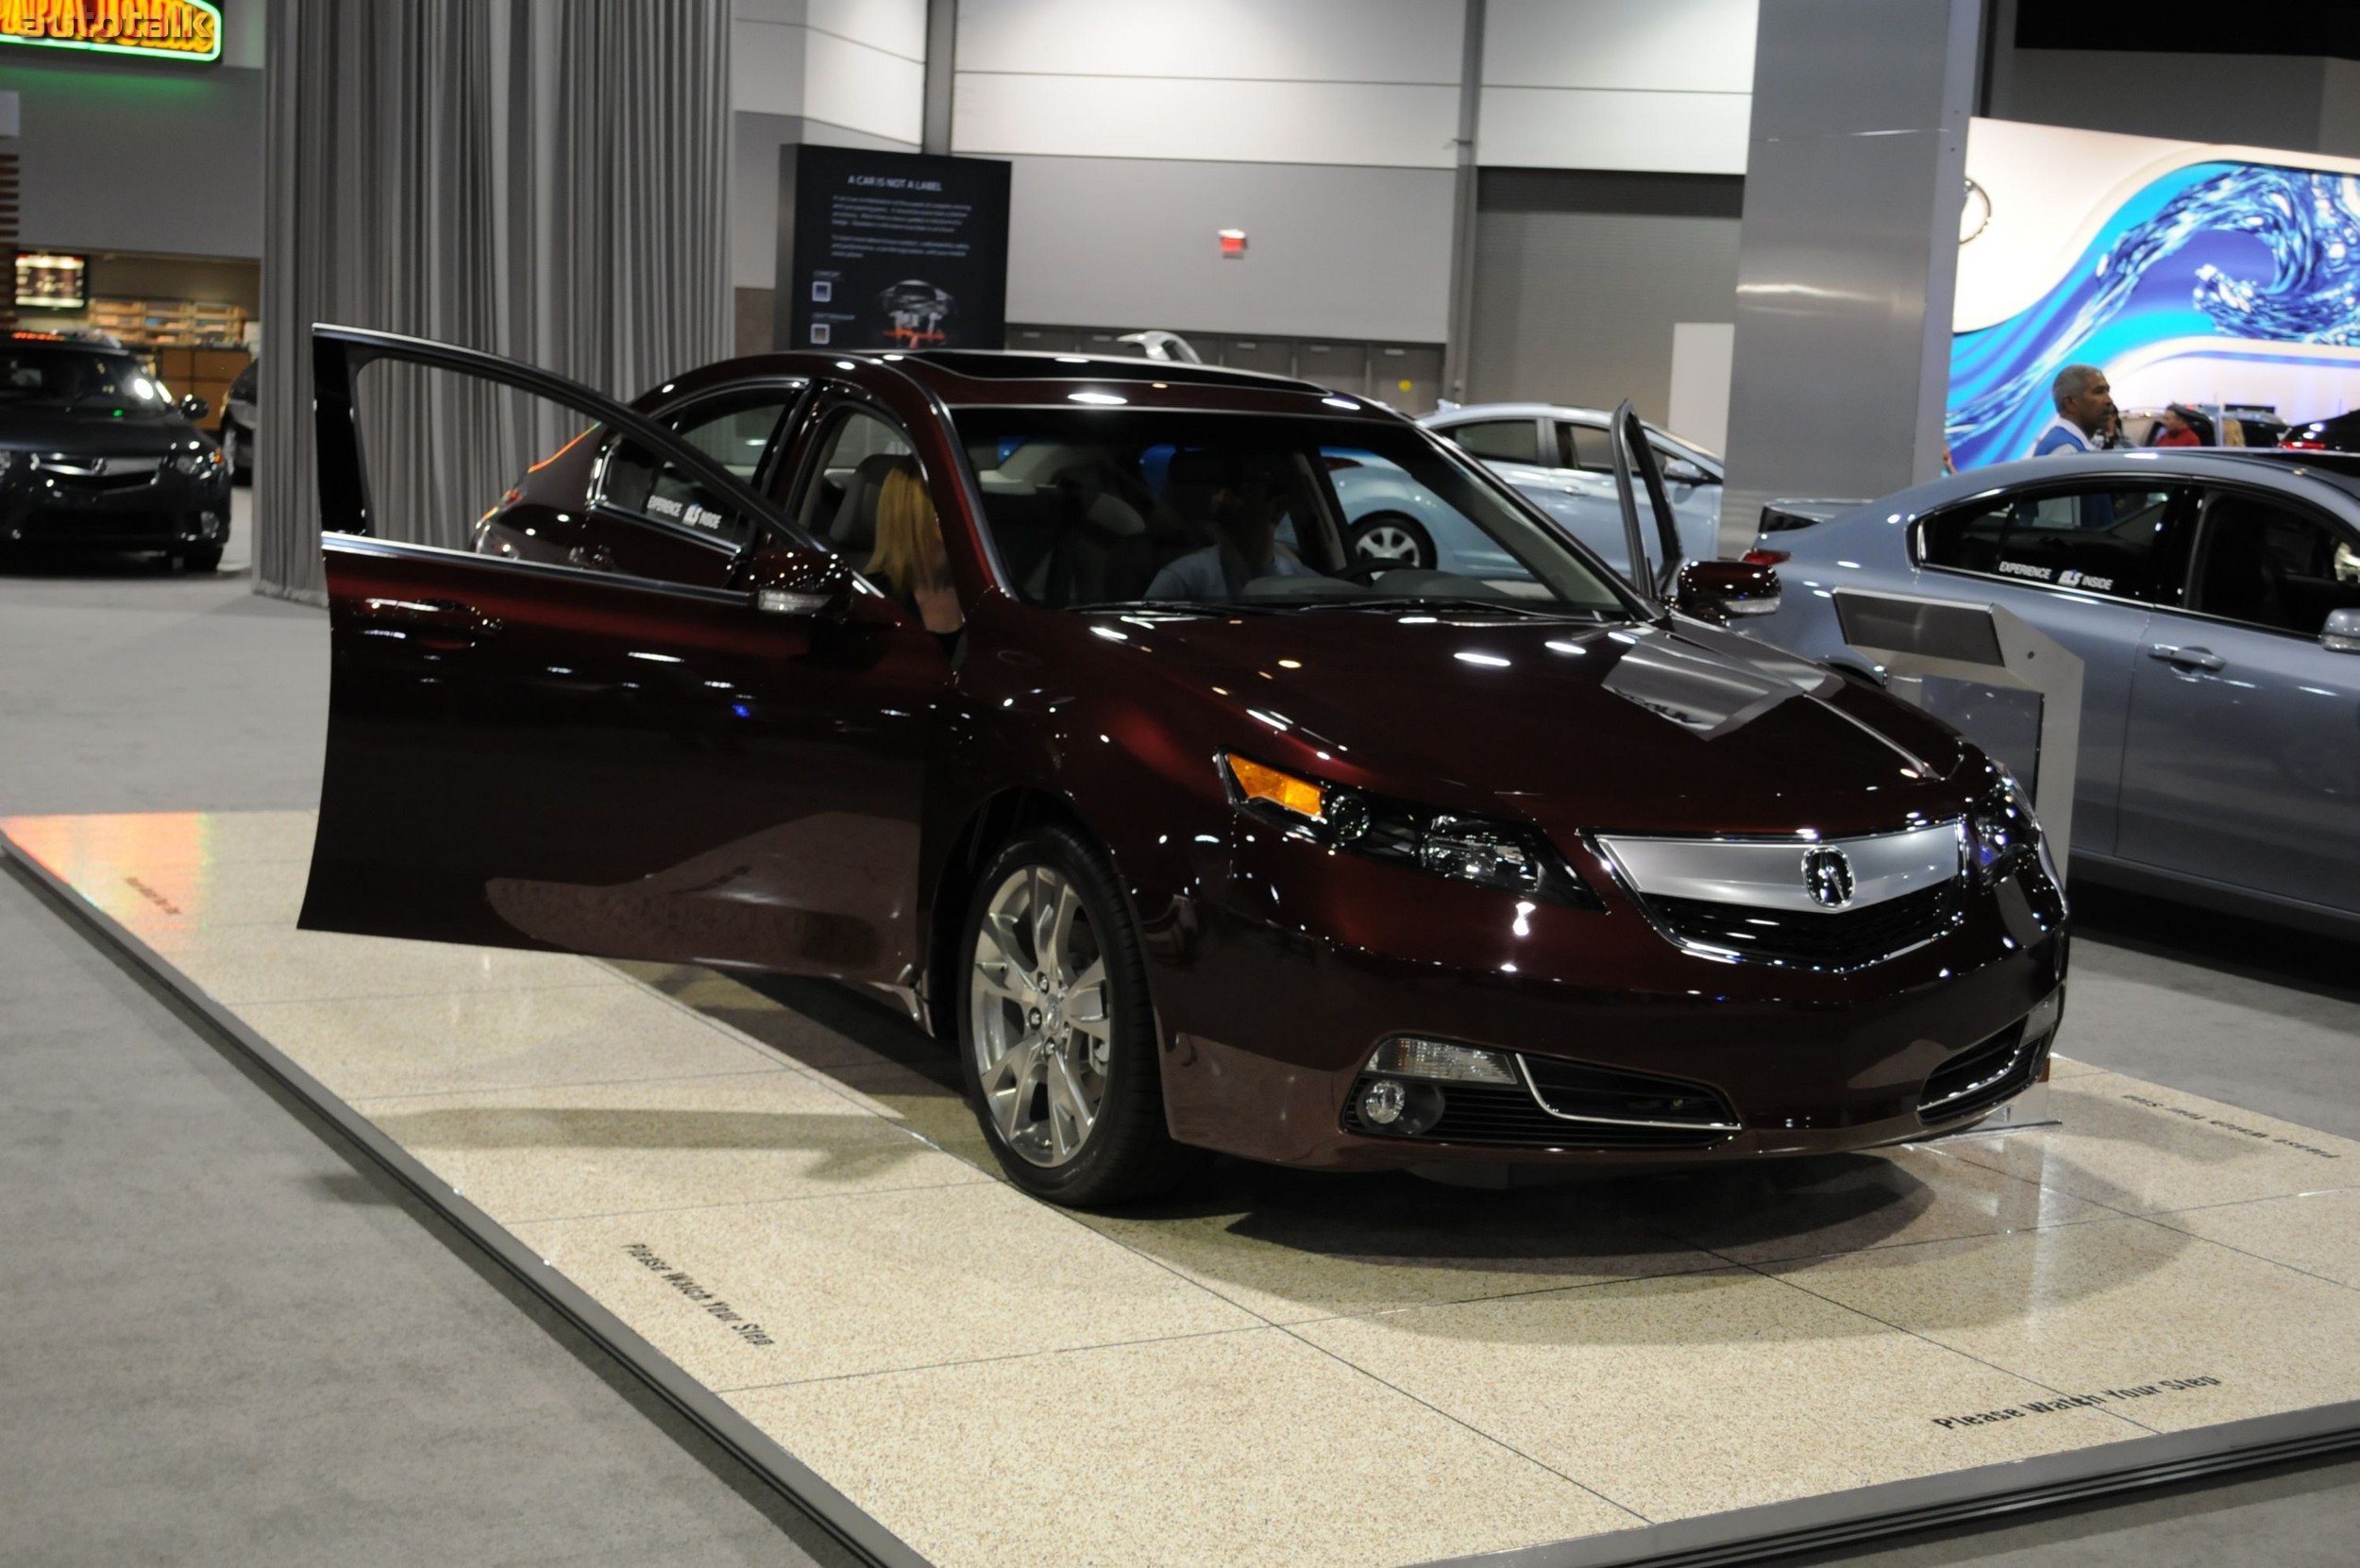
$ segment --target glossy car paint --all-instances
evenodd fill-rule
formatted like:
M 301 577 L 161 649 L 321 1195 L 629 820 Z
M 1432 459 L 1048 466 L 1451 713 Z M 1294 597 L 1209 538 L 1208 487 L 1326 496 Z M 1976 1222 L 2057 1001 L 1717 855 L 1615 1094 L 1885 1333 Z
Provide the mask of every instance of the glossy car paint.
M 327 545 L 336 665 L 327 783 L 306 926 L 793 969 L 921 992 L 949 1034 L 959 925 L 987 854 L 1029 819 L 1075 824 L 1113 861 L 1144 940 L 1171 1131 L 1184 1142 L 1300 1165 L 1362 1169 L 1452 1160 L 1699 1157 L 1698 1150 L 1657 1154 L 1411 1140 L 1348 1131 L 1345 1100 L 1377 1042 L 1402 1032 L 1695 1080 L 1723 1091 L 1745 1126 L 1702 1157 L 1859 1147 L 1923 1133 L 1916 1099 L 1930 1071 L 2026 1016 L 2064 977 L 2063 901 L 2032 864 L 1988 888 L 1965 878 L 1960 919 L 1913 952 L 1847 973 L 1711 960 L 1673 946 L 1634 902 L 1593 840 L 1600 833 L 1765 835 L 1792 845 L 1961 818 L 1986 777 L 1981 756 L 1947 729 L 1877 694 L 1684 616 L 1630 627 L 1374 611 L 1312 615 L 1043 610 L 1003 591 L 947 414 L 963 404 L 1067 407 L 1073 390 L 1116 387 L 1132 406 L 1335 417 L 1316 387 L 1167 366 L 1168 384 L 1041 360 L 1037 379 L 960 375 L 953 359 L 777 355 L 709 367 L 676 383 L 674 398 L 754 377 L 806 377 L 815 391 L 788 441 L 801 442 L 834 399 L 861 399 L 906 429 L 944 526 L 968 625 L 948 651 L 893 601 L 865 594 L 809 616 L 761 614 L 743 588 L 659 587 L 588 569 L 330 535 Z M 1543 829 L 1603 907 L 1549 905 L 1322 848 L 1237 809 L 1215 760 L 1223 752 L 1441 807 L 1507 816 Z M 325 397 L 323 444 L 349 420 Z M 804 541 L 801 570 L 832 569 Z
M 2341 928 L 2360 919 L 2360 656 L 2329 651 L 2316 640 L 2191 612 L 2167 592 L 2160 602 L 2128 602 L 2044 583 L 1949 570 L 1922 562 L 1921 523 L 1928 515 L 1996 497 L 2091 481 L 2179 485 L 2274 497 L 2331 522 L 2360 547 L 2360 502 L 2348 479 L 2305 466 L 2298 454 L 2241 456 L 2189 449 L 2062 456 L 1971 470 L 1844 511 L 1826 522 L 1762 535 L 1760 545 L 1790 555 L 1778 567 L 1786 589 L 1778 613 L 1746 621 L 1744 631 L 1810 658 L 1865 663 L 1845 649 L 1829 596 L 1844 587 L 1919 594 L 2003 606 L 2073 650 L 2083 662 L 2082 722 L 2075 803 L 2074 874 L 2169 891 L 2272 917 Z M 2221 661 L 2217 669 L 2172 663 L 2152 650 L 2177 648 Z

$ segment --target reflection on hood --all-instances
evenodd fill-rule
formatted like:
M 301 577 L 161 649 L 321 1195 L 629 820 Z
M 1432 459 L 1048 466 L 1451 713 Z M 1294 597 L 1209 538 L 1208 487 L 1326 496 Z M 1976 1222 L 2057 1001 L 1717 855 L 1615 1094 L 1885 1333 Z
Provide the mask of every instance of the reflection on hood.
M 1749 646 L 1739 658 L 1711 649 L 1685 636 L 1631 636 L 1622 656 L 1600 683 L 1600 687 L 1709 740 L 1735 731 L 1791 698 L 1828 695 L 1840 679 L 1810 665 L 1784 671 Z

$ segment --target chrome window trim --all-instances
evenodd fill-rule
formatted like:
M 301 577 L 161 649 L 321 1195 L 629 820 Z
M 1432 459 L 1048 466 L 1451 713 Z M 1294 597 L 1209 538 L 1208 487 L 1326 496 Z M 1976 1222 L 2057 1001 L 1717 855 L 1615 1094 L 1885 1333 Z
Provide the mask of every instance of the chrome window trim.
M 1588 1116 L 1559 1111 L 1548 1102 L 1539 1089 L 1522 1053 L 1510 1053 L 1523 1084 L 1538 1107 L 1555 1120 L 1579 1124 L 1726 1134 L 1735 1134 L 1744 1130 L 1741 1122 L 1713 1122 Z

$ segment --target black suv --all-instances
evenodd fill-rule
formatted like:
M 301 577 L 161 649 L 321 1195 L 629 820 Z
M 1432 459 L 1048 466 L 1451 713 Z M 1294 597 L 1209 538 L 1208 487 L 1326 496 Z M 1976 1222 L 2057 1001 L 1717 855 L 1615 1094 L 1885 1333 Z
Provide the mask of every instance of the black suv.
M 219 448 L 196 425 L 211 412 L 202 398 L 175 399 L 140 359 L 110 342 L 78 341 L 45 332 L 0 334 L 0 556 L 44 548 L 153 550 L 189 570 L 211 571 L 218 565 L 229 530 L 229 474 Z

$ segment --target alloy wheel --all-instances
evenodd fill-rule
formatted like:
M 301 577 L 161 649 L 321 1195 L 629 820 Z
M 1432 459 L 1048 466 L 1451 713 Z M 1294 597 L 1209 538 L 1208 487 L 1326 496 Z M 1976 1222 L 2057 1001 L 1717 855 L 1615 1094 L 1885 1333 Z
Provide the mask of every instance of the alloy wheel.
M 970 1045 L 988 1117 L 1003 1144 L 1031 1165 L 1053 1168 L 1070 1162 L 1087 1143 L 1104 1106 L 1113 1049 L 1113 1026 L 1106 964 L 1099 936 L 1077 888 L 1056 868 L 1037 864 L 1018 868 L 993 891 L 977 932 L 970 982 Z
M 1401 526 L 1388 523 L 1378 523 L 1367 529 L 1355 543 L 1355 551 L 1363 560 L 1389 565 L 1414 566 L 1418 565 L 1421 553 L 1419 543 Z

